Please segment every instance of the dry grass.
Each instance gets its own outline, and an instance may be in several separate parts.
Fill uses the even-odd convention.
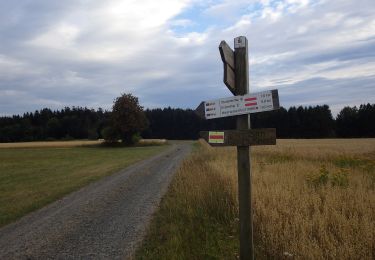
[[[337,140],[278,140],[277,146],[266,146],[252,147],[251,163],[253,179],[254,235],[257,259],[283,259],[287,258],[302,259],[374,259],[375,255],[375,139],[357,139]],[[139,258],[150,259],[199,259],[206,258],[235,259],[238,251],[237,194],[236,148],[211,148],[203,144],[191,158],[184,163],[173,181],[169,192],[162,202],[161,208],[150,228],[150,233],[138,255]]]
[[[142,146],[153,145],[162,145],[167,144],[167,140],[165,139],[142,139],[137,143]]]
[[[73,141],[50,141],[28,142],[6,143],[0,143],[0,149],[3,148],[48,148],[46,147],[55,148],[73,147],[84,146],[89,146],[102,144],[103,140],[75,140]]]

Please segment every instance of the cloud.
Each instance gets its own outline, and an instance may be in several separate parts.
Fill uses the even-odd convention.
[[[314,78],[286,85],[279,91],[282,104],[287,107],[292,106],[301,106],[317,105],[330,104],[330,108],[335,116],[344,106],[356,106],[370,102],[374,102],[374,99],[370,100],[367,97],[373,97],[375,76],[370,76],[368,77],[358,77],[335,80],[331,80],[324,78]]]
[[[231,95],[222,82],[222,66],[217,44],[224,39],[232,46],[233,38],[240,35],[246,35],[249,39],[251,92],[279,87],[283,106],[302,104],[306,105],[324,102],[338,109],[348,104],[359,104],[363,102],[375,102],[374,88],[375,62],[375,3],[371,0],[346,1],[296,0],[207,1],[195,0],[176,1],[170,0],[152,1],[112,0],[108,1],[86,0],[47,1],[43,0],[25,1],[0,1],[0,115],[16,114],[45,107],[56,109],[66,106],[81,106],[110,108],[113,99],[123,93],[131,92],[139,97],[144,107],[162,107],[167,106],[195,108],[202,100],[223,97]],[[345,93],[349,93],[354,99],[347,100]]]

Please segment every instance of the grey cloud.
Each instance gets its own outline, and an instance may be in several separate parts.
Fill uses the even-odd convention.
[[[303,59],[303,62],[308,64],[310,63],[314,63],[328,61],[332,60],[347,61],[362,59],[367,59],[367,60],[371,59],[373,60],[375,56],[375,40],[370,40],[363,43],[354,45],[355,46],[350,46],[333,50],[322,51],[321,53],[316,53],[313,55],[307,55],[307,57]]]
[[[290,85],[276,86],[274,87],[279,87],[279,94],[281,101],[281,105],[285,107],[296,106],[318,105],[329,104],[334,115],[335,115],[345,106],[358,106],[365,103],[375,103],[375,76],[369,77],[354,78],[339,80],[331,80],[323,78],[314,78],[299,82]]]
[[[281,101],[283,106],[318,104],[326,103],[337,109],[346,105],[374,102],[374,76],[330,79],[323,78],[319,73],[329,70],[334,71],[374,62],[375,47],[375,32],[371,32],[365,37],[358,37],[348,42],[339,42],[338,46],[331,46],[324,43],[339,32],[350,32],[375,19],[370,7],[374,5],[372,0],[360,1],[360,4],[370,6],[366,8],[356,7],[356,3],[343,4],[339,1],[327,1],[323,10],[316,9],[282,17],[280,21],[272,23],[258,18],[249,25],[230,30],[215,27],[204,32],[205,38],[201,43],[193,41],[185,45],[166,27],[156,29],[152,32],[137,32],[133,25],[124,25],[131,33],[121,34],[109,33],[103,24],[93,19],[89,25],[82,30],[70,49],[56,49],[35,47],[25,43],[60,21],[65,21],[66,17],[77,11],[87,9],[87,13],[100,3],[93,1],[49,1],[36,0],[32,1],[0,1],[0,54],[25,63],[25,70],[37,72],[14,74],[18,77],[0,77],[0,114],[22,113],[47,106],[55,109],[67,106],[76,106],[101,107],[109,109],[114,98],[122,93],[131,92],[139,97],[144,107],[162,107],[167,106],[188,108],[194,108],[203,100],[218,98],[231,95],[222,82],[222,67],[218,47],[221,40],[226,40],[232,45],[233,38],[239,35],[246,35],[249,39],[251,57],[262,57],[276,55],[269,62],[250,64],[251,91],[265,90],[255,83],[263,79],[271,79],[267,89],[279,88]],[[342,22],[356,16],[361,19],[360,25],[347,28],[340,22],[333,26],[308,26],[311,21],[320,21],[321,16],[330,12],[343,13]],[[84,59],[77,54],[91,48],[99,53],[108,45],[130,53],[121,59]],[[293,80],[293,75],[303,75],[310,66],[329,61],[336,61],[333,65],[317,70],[315,75],[309,75],[296,83],[287,84]],[[307,26],[307,33],[298,33],[298,26]],[[289,52],[293,54],[279,57],[277,55]]]
[[[51,26],[51,21],[55,21],[63,18],[65,14],[79,5],[77,1],[64,1],[28,0],[22,0],[18,1],[0,1],[0,31],[2,44],[7,43],[11,45],[18,41],[21,41],[27,39],[45,30]]]

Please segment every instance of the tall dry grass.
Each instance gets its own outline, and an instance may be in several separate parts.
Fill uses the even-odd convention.
[[[265,256],[280,257],[284,255],[292,255],[300,259],[373,259],[375,242],[375,193],[374,189],[375,165],[375,140],[324,140],[320,141],[307,140],[303,141],[282,141],[275,147],[255,147],[252,169],[254,174],[253,182],[254,192],[254,218],[255,238],[259,240],[260,250]]]
[[[251,160],[253,195],[254,235],[257,259],[267,258],[276,259],[288,258],[301,259],[374,259],[375,255],[375,139],[351,140],[279,140],[276,146],[252,147]],[[150,234],[140,254],[141,258],[157,258],[162,255],[176,259],[198,259],[210,256],[226,259],[235,258],[237,249],[238,224],[237,179],[236,156],[235,148],[211,148],[204,144],[189,160],[185,161],[172,183],[170,191],[163,201],[159,212],[156,217],[158,225],[152,224]],[[161,233],[164,237],[163,244],[157,245],[157,240],[151,238]],[[164,249],[163,245],[176,248],[174,252]],[[218,234],[212,233],[215,228],[222,230]],[[204,229],[211,226],[206,223],[213,223],[209,231]],[[188,233],[187,229],[193,229],[192,234]],[[168,222],[173,224],[172,232]],[[153,250],[156,244],[159,250]],[[175,222],[175,217],[181,220]]]

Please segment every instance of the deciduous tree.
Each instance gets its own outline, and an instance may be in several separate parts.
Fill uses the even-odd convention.
[[[122,94],[120,97],[116,98],[113,105],[112,116],[112,121],[114,130],[119,134],[123,142],[127,144],[132,144],[134,139],[132,137],[138,134],[142,131],[146,129],[148,125],[148,121],[143,110],[143,108],[139,103],[138,98],[130,94]]]

